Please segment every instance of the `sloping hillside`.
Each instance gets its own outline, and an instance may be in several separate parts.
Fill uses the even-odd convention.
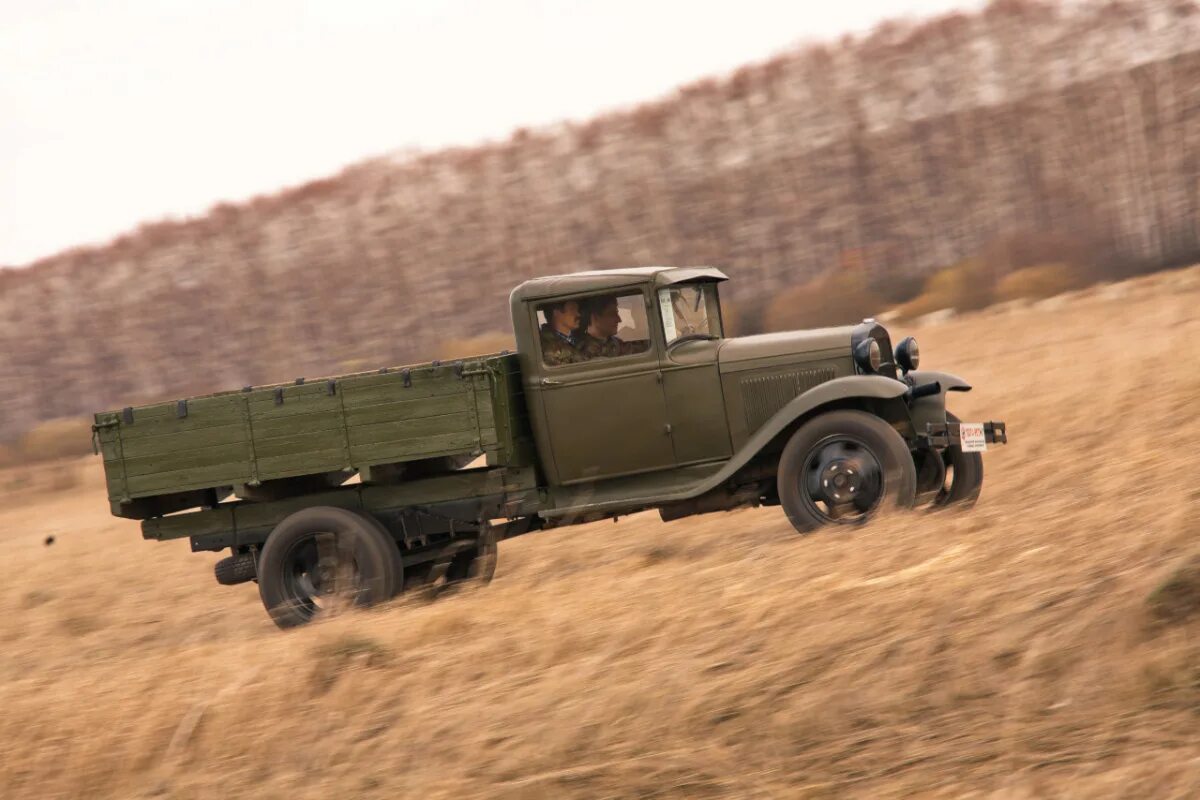
[[[1005,0],[976,15],[952,15],[918,25],[887,24],[869,37],[813,46],[692,86],[659,101],[551,130],[517,132],[509,141],[402,160],[359,163],[339,175],[277,195],[217,208],[199,220],[146,226],[106,247],[70,251],[23,270],[0,271],[0,373],[17,390],[0,393],[0,442],[43,420],[126,403],[427,357],[438,343],[505,327],[507,290],[524,277],[591,266],[654,263],[712,263],[728,266],[746,303],[840,263],[860,265],[876,278],[924,272],[985,251],[1009,253],[1047,239],[1110,275],[1187,262],[1200,255],[1200,166],[1196,161],[1200,136],[1200,14],[1191,0],[1071,4]]]
[[[262,612],[252,587],[218,588],[210,575],[211,555],[190,555],[185,544],[144,544],[135,524],[110,518],[95,471],[84,488],[0,511],[7,577],[0,587],[0,782],[6,798],[99,797],[461,798],[724,797],[1194,797],[1200,784],[1197,724],[1200,696],[1200,575],[1178,581],[1173,604],[1146,601],[1174,570],[1200,552],[1200,499],[1196,487],[1200,267],[1094,289],[1023,308],[992,309],[917,331],[927,364],[962,373],[977,386],[954,407],[964,418],[1006,418],[1012,443],[987,455],[984,495],[973,514],[894,517],[854,532],[796,536],[777,509],[742,511],[661,524],[652,515],[534,535],[502,545],[497,580],[487,589],[426,603],[404,603],[289,633],[278,632]]]

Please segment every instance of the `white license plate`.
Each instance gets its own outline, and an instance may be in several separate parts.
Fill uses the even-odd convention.
[[[964,422],[959,424],[960,442],[962,452],[983,452],[987,450],[987,445],[984,427],[983,423],[968,423]]]

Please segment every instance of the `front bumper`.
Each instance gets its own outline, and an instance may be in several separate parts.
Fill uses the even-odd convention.
[[[926,423],[926,432],[918,434],[918,439],[923,445],[939,449],[961,444],[960,429],[960,423],[954,422],[943,422],[941,423]],[[1007,444],[1006,424],[1001,421],[983,422],[985,439],[988,444]]]

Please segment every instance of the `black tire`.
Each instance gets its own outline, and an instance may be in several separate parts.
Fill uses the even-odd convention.
[[[798,532],[807,533],[829,524],[862,524],[890,504],[907,509],[915,503],[916,471],[912,455],[905,441],[895,429],[874,415],[857,410],[840,410],[825,413],[803,424],[792,436],[782,453],[777,474],[778,495],[787,517]],[[846,480],[839,488],[831,486],[830,473],[834,480]]]
[[[217,582],[222,585],[234,585],[255,580],[257,576],[256,567],[253,555],[248,552],[227,557],[220,560],[214,565],[214,571]]]
[[[394,562],[395,580],[392,596],[396,596],[403,592],[405,587],[403,559],[398,542],[384,524],[371,514],[363,512],[361,515],[366,521],[374,526],[384,542],[387,550]]]
[[[942,456],[946,469],[946,477],[943,485],[931,503],[931,508],[944,508],[949,507],[970,508],[975,504],[980,494],[984,475],[982,454],[976,452],[964,453],[958,445],[952,445],[943,452]],[[956,423],[961,422],[954,414],[946,412],[947,422]]]
[[[269,614],[280,628],[290,628],[307,623],[343,605],[369,606],[390,599],[403,581],[395,543],[377,521],[350,510],[333,507],[314,506],[297,512],[284,519],[269,535],[260,555],[258,569],[260,597]]]

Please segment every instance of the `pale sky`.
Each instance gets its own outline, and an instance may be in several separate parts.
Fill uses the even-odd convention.
[[[219,200],[237,201],[333,173],[355,161],[408,148],[430,149],[505,137],[516,127],[585,119],[598,112],[661,96],[681,84],[767,58],[802,42],[867,30],[886,17],[921,16],[980,4],[969,0],[595,0],[399,0],[320,2],[293,0],[92,0],[0,0],[0,265],[20,265],[74,245],[104,242],[144,221],[201,214]]]

